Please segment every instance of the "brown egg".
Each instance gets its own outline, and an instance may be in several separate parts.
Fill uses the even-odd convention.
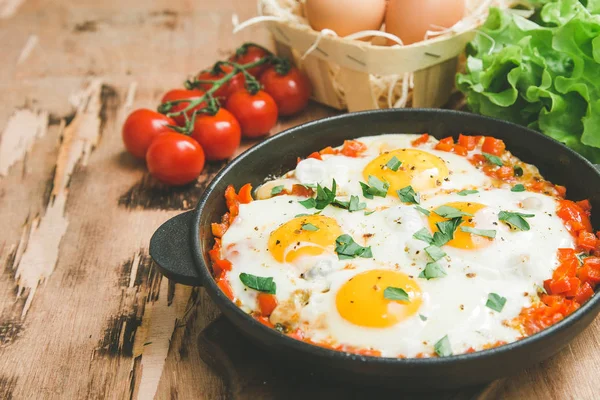
[[[404,44],[410,44],[424,40],[427,29],[429,31],[442,30],[438,27],[449,28],[462,19],[465,13],[465,0],[389,0],[385,19],[386,27],[386,32],[396,35],[401,38]],[[390,41],[389,44],[395,44],[395,42]]]
[[[379,30],[383,22],[386,6],[386,0],[306,0],[305,7],[305,14],[312,28],[318,31],[326,28],[334,31],[340,36],[346,36],[364,30]]]

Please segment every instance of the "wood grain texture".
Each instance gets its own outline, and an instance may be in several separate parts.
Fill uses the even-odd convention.
[[[257,27],[232,36],[231,16],[235,11],[242,21],[256,12],[253,0],[137,0],[123,1],[0,0],[0,39],[4,57],[0,72],[0,222],[0,399],[172,399],[346,397],[371,394],[373,389],[341,390],[331,385],[309,385],[277,373],[264,382],[241,336],[232,330],[202,289],[174,285],[160,275],[149,258],[147,248],[151,234],[165,220],[194,205],[209,180],[224,164],[211,164],[196,184],[176,190],[158,184],[146,173],[144,165],[122,152],[120,125],[132,108],[155,107],[164,90],[180,85],[187,76],[222,57],[243,41],[251,40],[270,45],[266,32]],[[442,399],[485,398],[533,399],[596,398],[595,384],[600,377],[600,321],[596,323],[558,356],[521,374],[476,390],[440,394]],[[313,103],[301,116],[280,121],[274,132],[337,112]],[[240,152],[255,143],[245,142]]]

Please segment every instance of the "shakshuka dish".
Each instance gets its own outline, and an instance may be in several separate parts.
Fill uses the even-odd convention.
[[[492,137],[460,135],[456,144],[451,136],[439,141],[428,135],[396,135],[390,134],[347,141],[339,148],[328,147],[298,160],[295,170],[265,182],[255,190],[248,184],[240,188],[228,187],[224,195],[229,212],[211,228],[216,242],[210,253],[217,285],[236,305],[262,323],[292,338],[336,350],[370,356],[413,358],[446,356],[488,349],[527,337],[560,321],[594,295],[594,287],[600,280],[600,243],[590,224],[590,202],[565,200],[566,188],[543,179],[537,168],[514,157],[502,141]]]

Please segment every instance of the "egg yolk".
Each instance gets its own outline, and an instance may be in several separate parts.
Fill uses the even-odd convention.
[[[453,202],[445,204],[445,205],[459,210],[465,213],[471,214],[472,216],[462,216],[463,221],[454,232],[454,238],[447,243],[447,245],[457,248],[469,250],[472,249],[483,248],[490,244],[493,241],[489,238],[462,231],[460,227],[474,227],[473,217],[478,211],[486,207],[485,205],[473,202]],[[430,227],[433,232],[438,231],[436,223],[448,220],[447,218],[444,218],[431,211],[428,220]]]
[[[268,244],[269,251],[278,262],[292,262],[299,257],[304,256],[313,256],[321,254],[327,251],[333,251],[336,238],[340,236],[342,232],[336,220],[330,217],[319,215],[313,215],[294,218],[281,226],[271,233]]]
[[[356,325],[375,328],[383,328],[392,326],[408,318],[416,313],[422,303],[421,290],[417,283],[406,275],[400,272],[385,270],[372,270],[353,276],[339,290],[336,296],[336,307],[340,315],[346,320]],[[406,291],[409,297],[409,301],[391,300],[385,298],[384,293],[387,287],[399,288]]]
[[[427,152],[415,149],[399,149],[384,153],[372,160],[363,170],[363,175],[366,181],[370,175],[374,176],[383,181],[387,181],[390,185],[387,195],[395,195],[396,191],[410,185],[417,191],[429,189],[433,188],[441,184],[442,180],[450,174],[444,161],[440,158]],[[386,164],[395,157],[402,163],[396,171],[392,170]]]

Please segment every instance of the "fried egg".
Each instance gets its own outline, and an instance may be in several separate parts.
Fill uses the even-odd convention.
[[[305,340],[332,348],[376,350],[381,356],[396,357],[431,356],[439,352],[438,343],[447,336],[454,354],[484,349],[495,343],[513,342],[523,336],[522,329],[509,323],[535,301],[539,289],[558,265],[557,248],[575,248],[574,239],[556,213],[558,199],[549,195],[527,191],[511,191],[506,184],[499,185],[465,157],[435,149],[435,139],[417,147],[411,144],[418,135],[383,135],[358,139],[367,149],[357,157],[329,154],[300,161],[295,170],[265,183],[255,191],[256,201],[239,205],[239,212],[221,239],[221,256],[233,265],[228,278],[236,303],[249,314],[260,313],[258,294],[265,289],[249,286],[239,278],[241,273],[272,280],[276,286],[277,306],[269,316],[269,322],[283,332],[301,331]],[[300,184],[318,191],[312,198],[294,195],[294,185]],[[316,206],[336,180],[335,201],[327,200],[321,208]],[[524,219],[529,229],[516,229],[507,216]],[[396,193],[410,186],[415,196],[406,198]],[[368,191],[368,186],[385,183],[385,190]],[[451,234],[443,234],[452,223]],[[490,307],[490,301],[503,304]]]

